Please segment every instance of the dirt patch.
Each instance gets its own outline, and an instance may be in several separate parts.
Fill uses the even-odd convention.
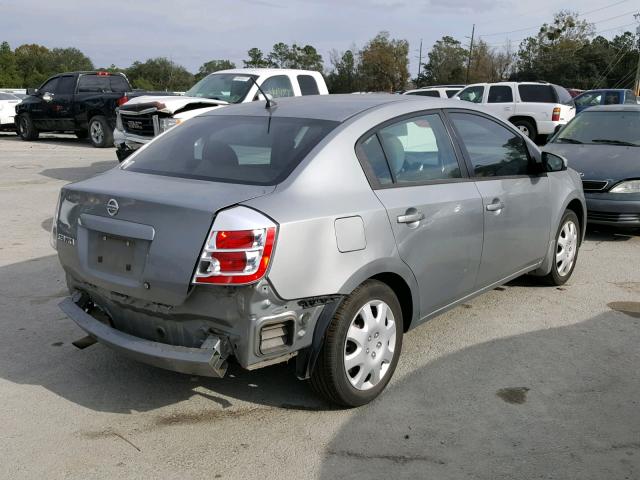
[[[188,425],[211,422],[224,419],[241,417],[269,410],[268,408],[252,408],[233,410],[215,410],[211,409],[197,412],[183,412],[167,415],[161,415],[153,418],[153,424],[158,427],[172,426],[177,425]]]
[[[527,393],[530,389],[527,387],[512,387],[500,389],[496,393],[497,396],[507,403],[514,404],[524,404],[526,401]]]

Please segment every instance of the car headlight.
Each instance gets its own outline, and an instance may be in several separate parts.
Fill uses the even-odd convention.
[[[640,193],[640,180],[631,180],[629,181],[625,181],[620,183],[611,189],[609,193]]]
[[[161,132],[162,132],[166,131],[175,126],[178,125],[184,121],[182,119],[172,118],[160,118],[159,121],[159,127]]]

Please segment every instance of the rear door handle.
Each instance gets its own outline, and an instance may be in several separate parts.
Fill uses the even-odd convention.
[[[504,204],[502,201],[498,201],[493,203],[486,205],[486,210],[489,211],[494,212],[502,210],[504,208]]]
[[[413,223],[418,222],[425,218],[424,214],[421,212],[417,212],[415,213],[407,214],[398,216],[397,218],[397,222],[400,223]]]

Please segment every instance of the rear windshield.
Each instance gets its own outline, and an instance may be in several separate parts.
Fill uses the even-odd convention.
[[[544,84],[539,85],[535,84],[522,84],[518,86],[520,98],[522,102],[551,103],[557,103],[558,101],[556,94],[552,85]]]
[[[82,74],[78,82],[78,93],[111,93],[113,92],[122,93],[130,91],[129,85],[126,79],[120,75],[108,75]]]
[[[338,122],[310,119],[212,115],[194,118],[182,125],[174,127],[122,165],[123,169],[136,172],[230,183],[261,185],[274,185],[283,181],[318,142],[337,126]]]

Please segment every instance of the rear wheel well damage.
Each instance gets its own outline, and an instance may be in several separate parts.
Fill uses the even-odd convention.
[[[387,272],[376,275],[370,278],[383,282],[393,290],[401,306],[403,318],[403,331],[407,332],[411,324],[413,316],[413,302],[410,288],[401,276],[394,273]]]
[[[296,359],[296,374],[299,379],[308,379],[315,366],[319,354],[324,342],[326,331],[338,308],[346,296],[339,296],[331,299],[325,306],[316,323],[314,331],[312,344],[308,347],[298,352]],[[406,332],[409,328],[411,324],[414,312],[413,299],[410,287],[401,276],[395,273],[387,272],[383,272],[372,276],[366,279],[352,290],[353,292],[364,283],[369,280],[378,280],[391,288],[398,299],[401,307],[403,319],[403,331]]]

